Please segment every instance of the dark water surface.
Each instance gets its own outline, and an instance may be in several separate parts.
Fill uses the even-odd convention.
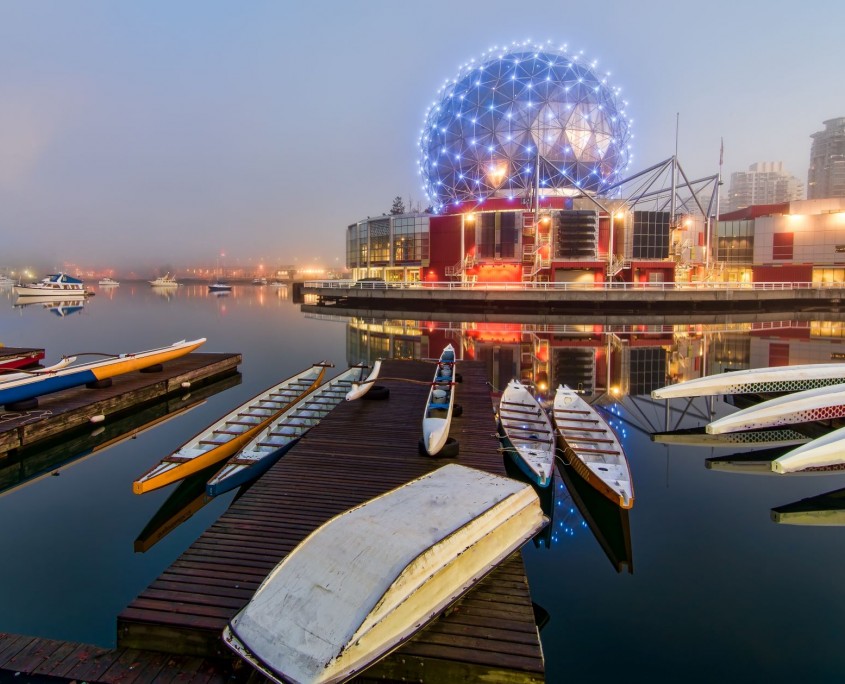
[[[272,383],[324,358],[340,366],[381,356],[432,357],[451,341],[463,357],[486,361],[493,385],[501,387],[511,375],[533,376],[540,385],[581,384],[589,401],[606,408],[621,436],[632,466],[636,501],[626,516],[569,473],[556,480],[552,531],[523,549],[533,598],[551,616],[541,633],[549,681],[740,681],[832,681],[845,677],[842,619],[845,585],[836,574],[845,564],[845,527],[774,523],[770,509],[845,487],[845,474],[779,476],[761,473],[752,466],[719,469],[706,461],[749,449],[656,443],[650,433],[667,430],[666,404],[648,399],[649,390],[679,378],[734,368],[766,366],[775,358],[797,363],[828,361],[845,351],[838,326],[792,322],[751,325],[617,327],[609,330],[571,322],[535,327],[511,323],[422,322],[305,315],[289,301],[287,289],[242,285],[226,298],[208,294],[204,286],[184,286],[167,297],[143,283],[124,283],[114,291],[101,290],[82,309],[60,311],[38,304],[16,309],[14,296],[0,290],[0,344],[47,349],[46,364],[73,352],[131,352],[198,337],[209,338],[202,351],[242,353],[241,378],[210,389],[205,400],[132,438],[99,449],[114,434],[83,435],[66,449],[31,455],[47,463],[46,476],[17,485],[13,469],[0,463],[0,631],[114,646],[117,614],[225,510],[235,492],[219,497],[144,551],[135,551],[137,538],[178,485],[140,496],[131,494],[131,481],[212,421]],[[734,409],[722,403],[672,401],[668,428],[704,426],[710,408],[718,416]],[[180,406],[172,405],[137,417],[140,425]]]

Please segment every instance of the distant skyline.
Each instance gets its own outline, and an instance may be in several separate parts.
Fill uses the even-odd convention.
[[[676,118],[679,114],[679,158],[690,178],[718,172],[720,141],[724,140],[724,179],[756,162],[783,161],[784,169],[806,183],[812,138],[826,120],[845,115],[840,66],[845,62],[845,6],[817,0],[801,5],[776,0],[761,4],[719,0],[696,6],[669,1],[584,3],[535,2],[519,5],[499,1],[406,3],[383,0],[294,3],[272,0],[236,3],[219,0],[112,0],[0,0],[0,269],[27,265],[42,272],[69,262],[88,269],[153,270],[167,264],[179,269],[213,262],[223,252],[228,263],[343,265],[345,228],[350,222],[389,211],[394,197],[427,206],[417,171],[417,142],[424,115],[442,83],[457,74],[460,65],[494,46],[528,39],[568,45],[607,72],[629,102],[635,172],[674,154]]]

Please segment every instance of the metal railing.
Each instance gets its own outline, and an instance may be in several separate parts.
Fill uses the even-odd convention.
[[[845,283],[783,282],[724,282],[702,281],[680,282],[653,282],[641,283],[619,282],[590,283],[570,282],[464,282],[442,281],[435,282],[403,281],[311,280],[303,283],[304,287],[310,289],[367,290],[408,290],[431,289],[454,290],[519,290],[530,291],[539,290],[564,291],[649,291],[654,292],[688,290],[745,290],[772,291],[845,289]]]

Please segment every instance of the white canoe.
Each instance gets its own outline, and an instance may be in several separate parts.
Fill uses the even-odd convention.
[[[447,441],[454,407],[456,361],[454,348],[451,344],[447,344],[438,361],[424,410],[422,425],[422,444],[428,456],[434,456],[441,452]]]
[[[773,367],[726,372],[703,377],[663,387],[652,391],[651,396],[655,399],[662,399],[729,394],[747,394],[793,392],[817,388],[845,382],[845,363],[828,363]]]
[[[247,401],[221,418],[166,457],[133,482],[133,493],[140,494],[168,485],[230,457],[248,443],[275,418],[317,387],[322,380],[327,363],[319,363],[271,387]]]
[[[555,454],[555,436],[551,423],[546,413],[526,387],[516,380],[511,380],[502,394],[499,405],[499,435],[505,450],[521,470],[540,487],[548,487],[552,480]]]
[[[317,425],[335,407],[344,400],[354,380],[360,380],[363,366],[353,366],[310,393],[276,418],[239,451],[231,456],[222,469],[207,481],[206,492],[209,496],[216,496],[253,480],[265,472],[289,450],[304,434]]]
[[[419,631],[546,525],[537,495],[529,485],[452,463],[332,519],[313,532],[272,571],[243,610],[234,617],[224,631],[224,642],[259,670],[276,682],[315,683],[342,682],[357,674]]]
[[[629,509],[633,506],[634,498],[632,479],[628,462],[623,449],[612,429],[594,408],[573,390],[566,386],[559,386],[556,392],[553,409],[554,425],[563,444],[563,450],[575,471],[600,493],[623,508]]]
[[[845,383],[785,395],[736,412],[712,422],[706,426],[706,432],[712,434],[765,428],[769,427],[824,420],[845,416]]]
[[[845,428],[840,428],[790,451],[782,456],[772,461],[771,468],[773,472],[784,474],[803,470],[813,467],[823,467],[845,464]]]
[[[345,398],[347,401],[351,401],[359,399],[367,393],[379,375],[382,361],[378,358],[374,363],[370,373],[363,382],[353,382],[351,388]]]

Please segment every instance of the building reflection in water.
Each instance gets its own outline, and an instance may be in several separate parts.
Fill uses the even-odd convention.
[[[665,454],[672,445],[743,448],[747,451],[704,459],[707,469],[751,473],[771,473],[771,461],[789,449],[824,433],[830,425],[790,426],[735,435],[705,435],[704,426],[714,418],[735,410],[743,399],[705,397],[667,402],[650,399],[651,390],[708,375],[751,368],[845,361],[845,324],[838,314],[828,314],[834,320],[814,321],[811,313],[793,314],[789,321],[770,314],[749,315],[749,320],[739,322],[736,317],[710,317],[707,323],[661,321],[641,324],[560,322],[532,323],[473,321],[420,321],[396,318],[386,313],[366,317],[317,314],[319,307],[308,307],[305,312],[312,317],[347,321],[347,362],[374,361],[379,358],[431,358],[433,353],[451,342],[462,359],[484,362],[494,396],[512,377],[533,385],[544,404],[551,405],[555,388],[562,383],[579,390],[587,401],[601,410],[625,448],[632,431],[640,432],[656,442],[654,454],[636,453],[637,458]],[[633,569],[628,515],[602,498],[567,468],[555,482],[552,512],[553,523],[535,544],[550,546],[588,526],[617,571]]]

